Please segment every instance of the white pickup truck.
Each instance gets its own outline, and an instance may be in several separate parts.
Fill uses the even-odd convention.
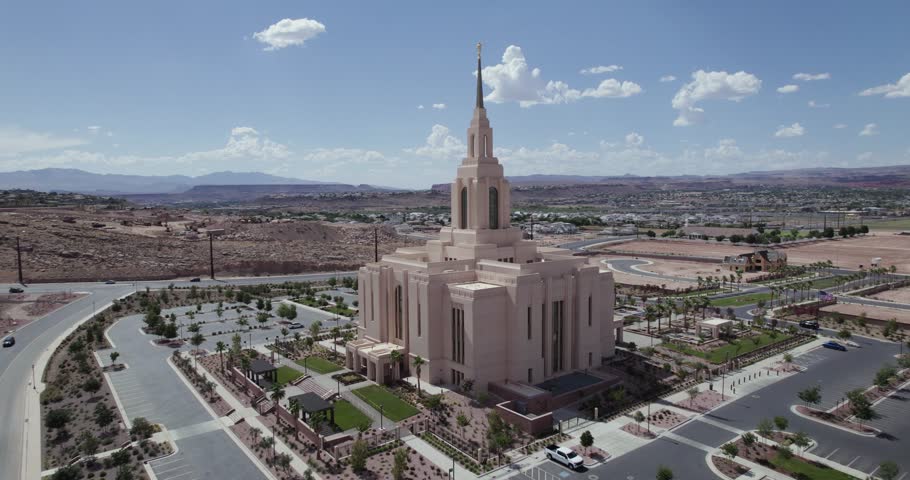
[[[559,447],[555,445],[550,445],[546,447],[545,452],[547,458],[562,464],[571,470],[575,470],[583,466],[583,459],[572,450],[565,447]]]

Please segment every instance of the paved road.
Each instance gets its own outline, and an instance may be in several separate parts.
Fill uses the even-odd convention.
[[[582,251],[591,246],[603,243],[612,243],[636,238],[635,234],[630,236],[604,236],[593,239],[569,242],[559,245],[560,248],[564,248],[576,251]]]
[[[604,260],[605,263],[609,263],[612,268],[618,271],[634,275],[650,277],[664,280],[680,282],[697,282],[697,279],[685,277],[665,275],[647,271],[634,269],[633,267],[650,264],[652,261],[637,259],[615,258],[608,261]]]
[[[638,449],[585,472],[573,473],[551,462],[539,467],[561,479],[590,479],[593,474],[602,479],[653,479],[659,462],[674,470],[675,478],[683,480],[701,480],[715,477],[706,466],[704,446],[717,447],[737,436],[739,431],[754,429],[761,419],[783,416],[789,419],[789,431],[803,431],[818,442],[812,453],[870,474],[883,461],[892,460],[898,463],[903,471],[910,471],[910,458],[906,454],[910,437],[910,419],[907,415],[906,399],[909,392],[904,392],[875,406],[881,417],[873,423],[888,434],[878,438],[862,437],[791,414],[790,406],[798,403],[797,392],[813,385],[821,385],[823,400],[821,407],[830,407],[852,389],[870,386],[875,371],[884,363],[892,362],[898,347],[894,344],[865,339],[856,339],[863,347],[846,352],[818,349],[796,358],[795,362],[807,367],[807,371],[772,384],[712,412],[703,420],[691,421],[674,430],[668,438],[662,437]],[[518,474],[515,479],[525,478]]]
[[[152,288],[163,288],[172,283],[176,286],[231,284],[237,285],[271,283],[287,281],[306,281],[323,280],[331,277],[350,276],[356,272],[333,272],[301,275],[204,280],[197,283],[186,281],[153,281],[108,285],[90,282],[46,284],[33,284],[26,287],[26,292],[56,292],[63,291],[86,292],[88,295],[20,329],[15,333],[16,344],[13,348],[0,349],[0,403],[3,407],[5,421],[0,424],[0,478],[7,479],[19,478],[22,474],[23,434],[28,415],[26,410],[25,393],[31,381],[32,366],[61,333],[81,320],[93,314],[93,303],[99,309],[114,299],[130,293],[137,289]],[[0,291],[6,291],[15,284],[0,284]],[[29,478],[35,478],[34,472],[28,472]],[[28,449],[40,447],[28,445]]]

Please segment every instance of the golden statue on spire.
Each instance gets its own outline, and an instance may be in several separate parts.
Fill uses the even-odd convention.
[[[477,51],[477,56],[479,60],[481,57],[482,42],[478,42],[476,45]]]

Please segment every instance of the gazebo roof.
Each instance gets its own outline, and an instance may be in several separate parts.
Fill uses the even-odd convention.
[[[260,374],[270,372],[276,370],[276,367],[269,362],[260,358],[255,358],[250,361],[249,370],[256,374]]]
[[[709,318],[711,319],[704,320],[697,322],[701,325],[710,326],[723,326],[732,323],[732,320],[719,318]]]
[[[307,392],[302,394],[293,396],[288,398],[289,404],[295,402],[300,406],[301,410],[309,414],[316,413],[333,409],[333,405],[315,393],[311,392]]]

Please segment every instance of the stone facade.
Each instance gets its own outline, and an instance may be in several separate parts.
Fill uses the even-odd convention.
[[[613,322],[614,284],[612,274],[564,249],[540,247],[535,242],[522,239],[522,231],[510,224],[510,185],[497,158],[493,156],[493,133],[483,103],[478,55],[478,97],[467,135],[467,155],[459,165],[451,190],[452,225],[441,229],[439,239],[428,241],[424,247],[403,248],[361,268],[358,274],[360,321],[358,338],[347,345],[347,366],[380,383],[393,379],[407,371],[417,375],[413,360],[419,356],[425,363],[418,374],[424,383],[454,386],[472,379],[476,390],[486,391],[489,382],[537,383],[572,371],[595,367],[614,353],[615,329],[622,327]],[[392,357],[400,355],[401,361],[395,365]]]

